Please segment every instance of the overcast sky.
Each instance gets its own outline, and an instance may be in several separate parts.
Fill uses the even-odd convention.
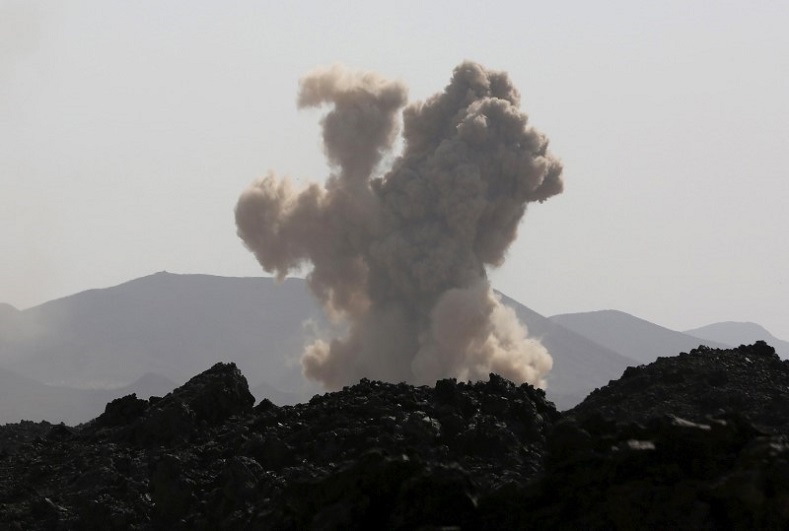
[[[491,275],[495,287],[544,315],[614,308],[678,330],[725,320],[755,321],[782,338],[789,338],[788,160],[789,154],[789,5],[786,1],[538,2],[288,2],[0,0],[0,300],[24,308],[86,289],[109,286],[159,271],[245,276],[265,274],[235,234],[233,211],[239,193],[270,169],[303,183],[323,179],[329,172],[320,147],[319,110],[296,111],[297,79],[313,68],[339,62],[401,80],[409,86],[411,101],[423,99],[446,86],[453,68],[466,58],[509,73],[522,94],[523,108],[565,164],[565,194],[529,208],[506,264]]]

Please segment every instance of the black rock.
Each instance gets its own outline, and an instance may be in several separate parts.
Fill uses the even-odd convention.
[[[761,340],[752,345],[730,350],[720,350],[702,346],[688,353],[682,353],[675,357],[662,357],[650,365],[627,368],[622,378],[594,391],[579,405],[567,412],[568,416],[579,418],[602,414],[624,421],[643,421],[654,416],[673,414],[686,419],[703,422],[706,417],[727,412],[735,412],[741,414],[760,427],[774,433],[789,433],[789,361],[782,361],[771,347]]]
[[[245,379],[233,364],[218,364],[162,398],[140,400],[134,394],[114,400],[95,421],[76,427],[27,422],[0,427],[0,522],[8,529],[663,529],[783,529],[789,527],[789,366],[762,342],[729,350],[700,349],[626,371],[622,378],[594,392],[573,410],[560,415],[540,390],[492,375],[487,382],[437,381],[435,388],[365,380],[338,392],[315,396],[309,403],[279,408],[266,399],[254,407]]]

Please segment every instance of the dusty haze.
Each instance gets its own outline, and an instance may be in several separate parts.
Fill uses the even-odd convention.
[[[281,278],[307,264],[313,265],[308,277],[310,288],[333,320],[347,325],[347,335],[308,346],[302,360],[305,375],[333,390],[364,377],[429,384],[440,378],[479,379],[494,371],[512,380],[542,386],[553,360],[538,340],[530,339],[512,310],[502,305],[487,280],[486,267],[502,265],[529,202],[544,200],[562,191],[561,164],[547,151],[548,139],[528,125],[527,116],[519,110],[519,94],[505,73],[491,71],[469,61],[456,68],[446,89],[423,102],[408,105],[406,86],[370,72],[353,71],[338,65],[311,72],[300,81],[299,107],[327,106],[329,110],[322,120],[324,150],[333,170],[324,185],[312,184],[302,189],[271,173],[243,191],[236,208],[237,232],[265,270]],[[386,168],[379,167],[384,156],[391,153],[402,115],[404,152]]]

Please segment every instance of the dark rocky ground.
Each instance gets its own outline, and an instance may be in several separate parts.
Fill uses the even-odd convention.
[[[626,371],[622,378],[594,392],[575,409],[560,414],[539,390],[491,375],[489,382],[465,384],[443,379],[433,388],[365,381],[338,392],[315,397],[307,404],[280,408],[265,400],[255,407],[245,379],[233,364],[217,364],[165,397],[142,401],[131,395],[111,402],[102,416],[79,427],[27,422],[0,427],[0,522],[3,529],[673,529],[789,529],[789,362],[779,361],[772,348],[761,342],[731,350],[700,349]]]

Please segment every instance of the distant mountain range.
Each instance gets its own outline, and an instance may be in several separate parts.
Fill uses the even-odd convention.
[[[69,425],[75,425],[100,415],[108,402],[116,398],[134,393],[140,398],[148,398],[152,396],[162,396],[173,390],[178,385],[163,376],[150,373],[144,375],[129,385],[110,390],[102,389],[78,389],[59,386],[47,385],[0,367],[0,424],[22,420],[48,420],[52,422],[63,422]]]
[[[789,342],[785,341],[774,336],[760,325],[749,322],[721,322],[690,330],[685,331],[684,333],[692,336],[734,346],[738,346],[742,344],[751,344],[758,340],[763,340],[775,348],[777,354],[783,359],[789,359]]]
[[[236,278],[158,273],[109,288],[86,291],[22,311],[0,303],[0,424],[22,419],[74,423],[85,421],[97,415],[108,400],[135,391],[139,396],[162,395],[218,361],[234,361],[241,369],[258,399],[266,397],[279,404],[290,404],[307,399],[321,389],[301,376],[299,357],[306,341],[331,328],[300,278],[278,283],[268,278]],[[788,345],[757,325],[724,323],[680,333],[614,310],[545,317],[502,294],[503,301],[514,309],[533,336],[540,338],[554,357],[554,368],[548,379],[548,395],[561,410],[579,403],[591,390],[619,377],[627,366],[643,364],[705,344],[716,347],[733,346],[763,338],[787,358]]]
[[[622,353],[642,364],[650,363],[660,356],[675,355],[683,351],[689,351],[702,343],[715,348],[725,348],[729,346],[709,338],[704,340],[663,327],[620,311],[612,310],[557,315],[550,318],[552,322],[583,336],[615,352]]]

